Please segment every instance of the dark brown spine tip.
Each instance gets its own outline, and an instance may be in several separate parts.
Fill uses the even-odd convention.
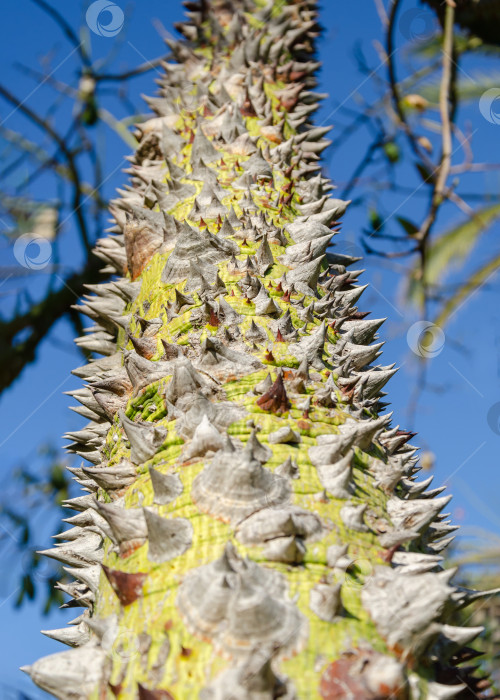
[[[214,327],[218,327],[219,325],[219,319],[217,315],[213,309],[212,309],[210,313],[209,325],[213,326]]]
[[[276,342],[285,342],[285,341],[281,333],[280,329],[278,329],[276,336]]]
[[[136,338],[129,334],[129,339],[132,343],[133,347],[137,354],[146,359],[150,359],[156,354],[157,350],[157,344],[155,339],[151,338]]]
[[[174,696],[168,691],[163,689],[151,690],[147,689],[142,685],[138,683],[138,700],[175,700]]]
[[[452,656],[451,661],[454,665],[459,665],[459,664],[472,661],[481,656],[484,656],[484,652],[476,650],[470,647],[465,647],[457,652]]]
[[[147,573],[129,573],[113,570],[102,564],[102,568],[111,586],[119,599],[121,604],[125,607],[136,601],[142,594],[142,587],[147,577]]]
[[[290,302],[291,298],[291,294],[290,290],[287,290],[283,296],[282,299],[282,301],[286,302]]]
[[[265,354],[264,359],[268,362],[275,362],[275,359],[273,354],[272,351],[267,351]]]
[[[389,563],[391,562],[393,558],[395,553],[400,549],[400,545],[395,545],[386,550],[381,553],[381,558],[385,561]]]
[[[247,91],[246,97],[240,109],[241,114],[246,117],[256,117],[257,114],[253,106]]]
[[[168,360],[172,360],[178,357],[182,356],[183,353],[181,347],[177,345],[169,343],[164,339],[162,337],[161,341],[164,349],[164,358]]]
[[[404,430],[397,430],[396,433],[397,436],[402,437],[404,436],[405,438],[404,442],[401,444],[404,444],[413,439],[418,433],[416,432],[412,432]]]
[[[283,379],[282,373],[279,372],[276,380],[267,392],[262,395],[257,401],[257,405],[264,410],[279,414],[286,412],[292,407],[288,399]]]

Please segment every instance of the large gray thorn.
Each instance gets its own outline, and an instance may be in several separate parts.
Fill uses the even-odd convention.
[[[101,547],[102,537],[97,533],[86,531],[83,536],[69,543],[57,544],[51,549],[39,551],[38,554],[46,556],[71,566],[82,567],[91,566],[98,563],[102,560],[103,552]]]
[[[167,429],[161,426],[147,423],[136,423],[127,417],[123,411],[119,411],[119,417],[131,446],[131,461],[135,464],[141,464],[152,458],[157,453],[167,436]]]
[[[72,371],[72,374],[78,377],[86,380],[101,379],[105,372],[119,369],[121,366],[121,353],[118,352],[109,357],[103,357],[89,363]]]
[[[357,399],[368,399],[376,397],[389,380],[397,371],[397,369],[381,370],[374,369],[372,370],[363,372],[360,376],[360,380],[356,386],[354,393]]]
[[[324,255],[334,233],[330,232],[324,236],[307,241],[295,244],[287,247],[285,254],[280,257],[280,262],[285,265],[295,267],[299,264],[301,264],[306,260],[314,260],[319,257]]]
[[[93,506],[97,511],[107,522],[111,529],[113,537],[113,541],[123,549],[143,544],[147,536],[147,529],[142,509],[138,508],[125,508],[117,503],[111,504],[104,503],[94,500]]]
[[[42,634],[50,638],[65,644],[71,647],[80,647],[87,643],[90,639],[90,634],[89,629],[85,622],[82,622],[77,625],[53,630],[41,630]]]
[[[183,491],[183,486],[178,474],[164,474],[152,467],[149,467],[149,472],[151,479],[154,495],[153,503],[160,505],[165,505],[175,500]]]
[[[193,366],[187,358],[182,357],[172,362],[173,369],[171,380],[165,390],[164,395],[166,400],[175,406],[178,400],[189,394],[200,392],[205,395],[209,395],[216,386],[215,382],[209,383]]]
[[[190,521],[184,518],[168,518],[160,516],[150,508],[144,508],[143,510],[148,533],[148,559],[153,562],[162,563],[178,557],[188,550],[192,546],[193,527]]]
[[[196,130],[195,137],[192,145],[191,158],[191,162],[194,163],[198,162],[200,158],[203,158],[206,163],[209,163],[219,159],[220,155],[213,145],[211,141],[207,139],[207,138],[203,132],[200,121],[198,123],[198,127]]]
[[[342,323],[342,332],[354,343],[361,345],[368,345],[373,341],[378,330],[385,321],[385,317],[384,319],[360,320],[355,320],[351,321],[347,320]]]
[[[299,292],[308,296],[316,296],[316,291],[318,279],[325,256],[324,255],[309,262],[305,262],[299,265],[292,270],[287,271],[284,276],[284,288],[292,286]]]
[[[60,700],[86,700],[96,689],[103,685],[107,677],[108,671],[107,653],[102,649],[90,643],[82,647],[44,657],[30,666],[21,667],[21,670],[29,675],[34,683],[42,689]]]
[[[82,467],[83,472],[96,482],[97,485],[107,490],[113,490],[126,488],[136,481],[137,475],[135,467],[129,462],[125,460],[112,467],[107,466],[96,468]]]
[[[297,343],[290,344],[290,352],[300,361],[306,359],[309,364],[316,369],[321,370],[324,368],[324,362],[322,358],[324,353],[324,348],[326,336],[326,325],[324,321],[319,325],[309,335],[304,337]]]
[[[322,485],[328,493],[336,498],[343,499],[350,498],[354,490],[354,485],[351,466],[354,454],[351,450],[347,455],[336,462],[332,464],[323,464],[317,467],[318,476]]]
[[[82,583],[84,583],[95,595],[98,591],[101,571],[101,566],[97,564],[95,565],[78,568],[63,567],[66,572]]]
[[[431,499],[413,499],[408,501],[395,497],[388,500],[387,505],[387,512],[395,528],[404,529],[410,529],[419,531],[428,526],[441,510],[448,504],[452,497],[449,496]]]

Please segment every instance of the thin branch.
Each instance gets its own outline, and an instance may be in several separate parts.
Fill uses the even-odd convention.
[[[383,4],[382,0],[374,0],[375,6],[381,22],[384,27],[388,25],[389,20],[388,17],[387,12]]]
[[[394,32],[397,14],[402,0],[392,0],[389,16],[389,22],[386,35],[386,45],[388,76],[393,107],[401,127],[406,135],[412,149],[419,159],[426,164],[428,168],[432,169],[433,165],[421,148],[407,121],[401,102],[402,101],[396,73],[394,57],[396,51],[394,39]]]
[[[78,51],[84,65],[89,68],[91,67],[91,62],[85,51],[84,47],[72,28],[61,14],[48,3],[44,0],[32,0],[35,4],[46,12],[59,26],[68,39]]]
[[[430,209],[428,214],[415,238],[419,241],[421,260],[421,283],[423,287],[425,299],[425,273],[427,241],[437,216],[438,211],[446,197],[445,189],[451,166],[452,140],[451,106],[450,97],[452,86],[453,40],[454,7],[447,3],[445,12],[444,39],[442,57],[442,75],[440,89],[439,107],[442,126],[442,142],[440,163],[433,179],[433,192]]]
[[[0,94],[26,116],[43,130],[57,143],[67,162],[73,184],[73,195],[72,208],[77,220],[81,238],[85,249],[89,255],[91,248],[85,220],[82,209],[81,194],[81,178],[75,160],[74,155],[67,146],[65,142],[47,121],[34,112],[2,85],[0,85]],[[42,0],[33,0],[38,2]]]
[[[365,154],[356,168],[349,181],[340,194],[340,199],[347,199],[352,189],[357,183],[360,176],[363,172],[373,160],[373,158],[376,152],[383,144],[383,138],[379,138],[378,140],[371,142]]]
[[[50,75],[31,68],[18,62],[16,62],[12,65],[20,71],[29,76],[40,84],[46,84],[51,85],[54,89],[63,94],[74,99],[78,98],[78,91],[65,83],[54,78]]]
[[[147,61],[135,68],[121,73],[111,74],[113,73],[105,74],[93,74],[92,76],[97,82],[112,81],[123,81],[141,75],[162,65],[168,59],[168,54],[149,61]]]
[[[68,310],[73,303],[85,293],[85,284],[94,284],[103,281],[103,276],[100,271],[101,262],[92,255],[86,263],[85,267],[69,276],[64,282],[60,289],[49,292],[41,302],[34,303],[28,311],[7,321],[0,321],[0,392],[7,388],[35,358],[37,348],[53,326]],[[15,343],[16,334],[29,328],[29,335],[19,343]]]
[[[386,259],[390,260],[408,257],[416,253],[419,250],[416,247],[412,249],[407,251],[397,252],[390,252],[378,251],[367,244],[365,239],[362,239],[361,243],[365,252],[370,255],[372,255]]]

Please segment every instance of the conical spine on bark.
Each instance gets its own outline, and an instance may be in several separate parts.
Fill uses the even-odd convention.
[[[147,100],[155,116],[138,126],[139,147],[131,161],[131,183],[111,205],[114,227],[95,249],[117,281],[91,287],[80,308],[96,325],[77,344],[104,356],[74,371],[87,385],[72,394],[89,425],[69,435],[69,449],[91,463],[72,471],[87,492],[65,504],[77,512],[50,555],[64,563],[76,581],[59,585],[83,611],[74,628],[45,633],[76,648],[44,659],[25,669],[37,684],[58,698],[186,698],[255,700],[305,698],[412,699],[473,696],[465,689],[487,687],[471,670],[459,668],[465,648],[479,630],[451,626],[452,612],[474,598],[451,584],[452,572],[442,570],[440,554],[453,527],[440,514],[448,500],[415,481],[419,469],[410,434],[391,426],[391,414],[383,414],[382,390],[396,369],[376,364],[382,348],[376,334],[384,320],[370,320],[358,306],[364,287],[356,284],[360,271],[348,269],[359,260],[343,254],[338,224],[348,204],[330,197],[331,183],[320,174],[319,154],[328,145],[326,128],[313,126],[310,119],[322,96],[315,93],[314,41],[319,30],[315,0],[195,0],[186,3],[189,20],[178,27],[185,41],[167,40],[172,52],[157,97]]]

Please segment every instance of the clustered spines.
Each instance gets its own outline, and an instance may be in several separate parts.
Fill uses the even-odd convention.
[[[105,356],[76,371],[89,385],[73,393],[90,425],[69,435],[71,449],[93,464],[73,473],[88,494],[67,504],[81,512],[69,519],[74,527],[50,555],[68,564],[77,582],[60,586],[93,614],[88,620],[92,636],[70,634],[67,639],[99,651],[96,658],[107,658],[109,649],[95,630],[111,609],[119,625],[106,635],[108,645],[138,607],[145,619],[143,634],[168,652],[161,670],[144,675],[149,656],[145,648],[127,662],[115,656],[112,676],[104,664],[94,680],[118,697],[169,697],[188,692],[207,698],[225,698],[229,682],[244,699],[259,691],[268,697],[335,696],[335,679],[363,665],[362,690],[366,698],[377,696],[397,678],[413,699],[460,692],[438,680],[425,691],[419,674],[428,631],[409,646],[419,652],[411,670],[405,668],[406,656],[389,646],[397,626],[379,615],[377,588],[369,588],[364,600],[344,583],[351,560],[332,549],[347,541],[353,556],[363,556],[397,576],[415,577],[428,565],[436,583],[440,567],[438,553],[446,544],[452,527],[438,515],[445,503],[413,481],[418,470],[409,434],[389,426],[390,416],[380,416],[384,386],[396,369],[373,365],[381,352],[376,333],[383,321],[366,319],[356,306],[365,287],[356,285],[360,270],[349,270],[359,259],[328,250],[348,203],[328,197],[331,186],[319,171],[318,155],[327,145],[325,129],[311,126],[309,119],[317,104],[311,43],[317,30],[314,1],[288,2],[189,2],[191,22],[180,27],[188,42],[168,41],[176,62],[166,64],[159,97],[147,101],[157,116],[138,126],[139,146],[128,171],[132,182],[112,204],[113,235],[98,241],[96,252],[119,281],[92,287],[81,308],[96,324],[78,343]],[[204,570],[227,567],[216,599],[219,618],[211,629],[203,628],[199,592]],[[352,632],[370,639],[398,660],[365,648],[340,656]],[[270,597],[258,580],[277,572],[299,596],[295,601],[280,584]],[[252,612],[269,608],[282,611],[268,615],[266,630],[251,627]],[[233,669],[214,660],[212,648],[239,658]],[[60,687],[34,668],[33,677],[59,698]],[[177,605],[159,594],[181,580]],[[466,636],[433,619],[457,646]],[[75,676],[74,698],[89,697],[88,686]],[[402,546],[409,543],[431,559],[416,562]],[[190,676],[203,666],[213,678],[197,676],[196,691],[189,691]],[[114,594],[95,581],[101,562]],[[250,624],[235,627],[236,613]],[[169,619],[158,618],[157,608],[168,610]],[[446,584],[446,601],[457,590]],[[291,662],[279,659],[291,653],[298,654]],[[196,649],[189,673],[190,646]],[[183,624],[203,638],[190,637]],[[262,642],[261,654],[256,653],[253,642]],[[359,622],[351,629],[351,610]],[[238,552],[226,541],[236,539]]]

